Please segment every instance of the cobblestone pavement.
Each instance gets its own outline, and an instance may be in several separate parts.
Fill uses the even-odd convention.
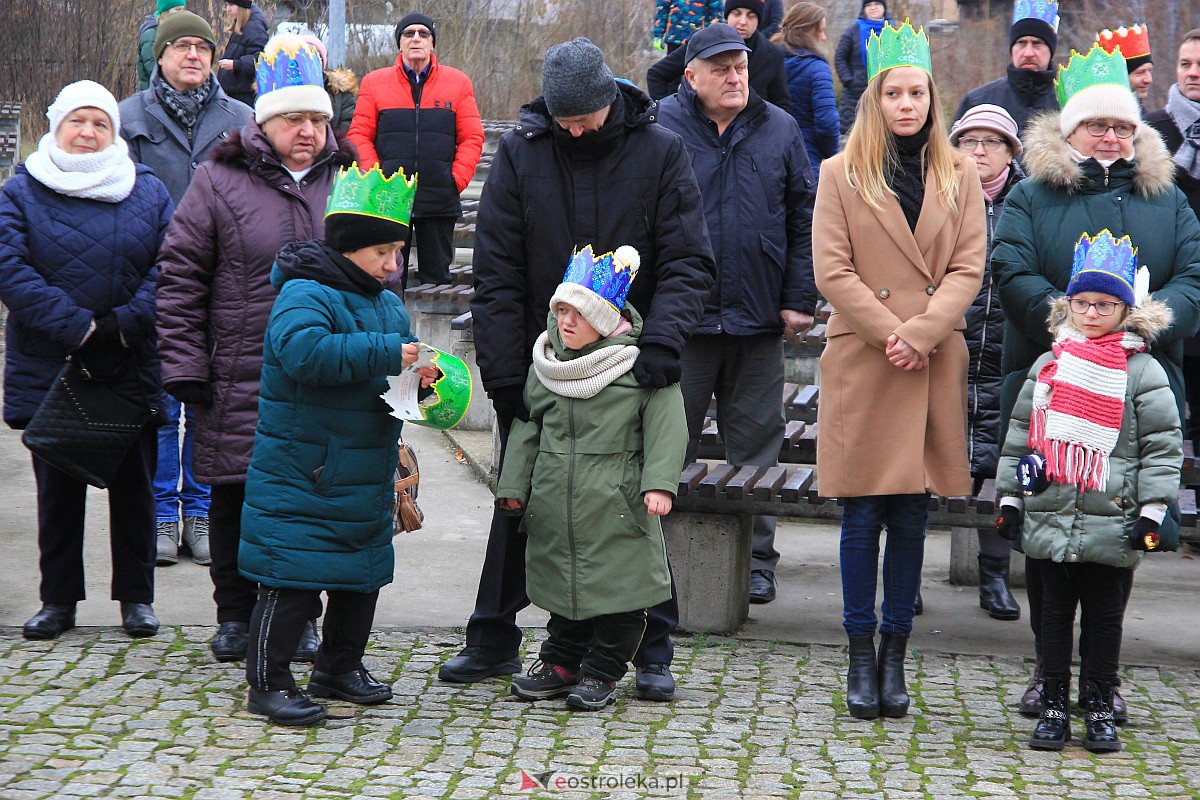
[[[435,680],[436,666],[461,643],[461,632],[448,629],[377,632],[367,657],[375,676],[394,682],[395,701],[373,708],[331,704],[334,719],[315,729],[288,730],[247,714],[240,666],[214,664],[205,649],[212,627],[166,628],[154,639],[131,641],[114,628],[76,629],[54,642],[24,642],[12,628],[0,635],[0,798],[195,798],[201,800],[328,798],[656,797],[939,798],[1194,798],[1200,795],[1200,730],[1196,721],[1200,676],[1195,669],[1128,668],[1124,676],[1133,719],[1123,730],[1124,752],[1095,757],[1074,743],[1062,754],[1036,753],[1022,746],[1032,723],[1016,714],[1011,702],[1023,689],[1030,665],[1011,658],[914,653],[910,667],[913,713],[906,719],[862,723],[847,716],[841,695],[845,648],[705,638],[679,640],[675,668],[681,688],[673,705],[636,701],[627,677],[618,704],[598,713],[567,712],[559,700],[526,704],[508,696],[504,679],[458,687]],[[296,668],[302,684],[308,667]]]

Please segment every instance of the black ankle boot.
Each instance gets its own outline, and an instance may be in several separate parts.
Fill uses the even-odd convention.
[[[1009,557],[986,556],[981,554],[978,558],[980,581],[979,587],[980,605],[992,618],[1000,620],[1016,620],[1020,618],[1021,610],[1009,587]]]
[[[849,661],[846,698],[849,712],[852,717],[859,719],[873,719],[879,716],[880,706],[874,636],[849,636]]]
[[[1120,750],[1122,746],[1116,728],[1112,707],[1113,685],[1089,680],[1085,686],[1086,701],[1085,712],[1085,723],[1086,729],[1083,747],[1092,752],[1110,752]]]
[[[1044,750],[1061,751],[1070,739],[1070,717],[1068,697],[1069,689],[1067,680],[1047,676],[1044,680],[1042,695],[1042,711],[1029,741],[1029,746],[1036,750]]]
[[[882,633],[881,639],[878,664],[880,707],[881,715],[887,717],[904,717],[908,711],[910,700],[906,686],[904,667],[907,649],[908,635],[889,633]]]

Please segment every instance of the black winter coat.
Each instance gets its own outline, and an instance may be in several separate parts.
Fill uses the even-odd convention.
[[[561,281],[574,248],[590,244],[599,254],[627,244],[638,249],[642,265],[627,299],[645,318],[640,345],[659,345],[678,355],[698,322],[716,272],[698,187],[681,139],[656,123],[659,105],[630,84],[618,82],[619,95],[603,128],[574,140],[553,122],[542,97],[521,108],[519,125],[502,136],[481,198],[473,259],[475,294],[471,304],[478,364],[486,391],[525,384],[535,340],[545,328],[550,298]]]
[[[1000,392],[1003,378],[1002,363],[1003,335],[1005,320],[997,289],[993,282],[989,264],[995,228],[1001,215],[1008,192],[1025,177],[1014,160],[1008,179],[995,200],[984,198],[987,217],[987,252],[989,261],[985,261],[984,279],[979,294],[965,314],[966,328],[964,333],[969,355],[967,383],[968,456],[971,475],[978,477],[994,477],[1003,435],[1000,425]]]
[[[225,92],[232,97],[253,106],[256,92],[256,84],[255,79],[257,58],[264,48],[269,38],[269,24],[265,15],[257,5],[252,5],[251,16],[244,26],[241,34],[231,34],[219,59],[230,59],[235,62],[232,70],[217,70],[218,79]]]
[[[868,73],[859,40],[859,27],[856,20],[844,31],[836,47],[834,63],[836,72],[842,85],[842,91],[839,97],[839,106],[841,130],[842,134],[846,134],[854,123],[857,112],[857,104],[868,82]]]
[[[1017,124],[1019,133],[1023,134],[1028,121],[1039,112],[1059,110],[1053,87],[1055,70],[1035,71],[1021,69],[1008,65],[1007,76],[970,90],[964,97],[955,115],[955,120],[960,119],[969,109],[982,104],[995,104],[1007,110]]]
[[[784,62],[785,52],[757,31],[753,35],[743,41],[752,51],[748,57],[748,75],[751,88],[763,98],[791,113],[792,109]],[[647,70],[648,93],[653,99],[660,100],[673,94],[679,89],[685,69],[686,47],[681,47],[665,56]]]
[[[1183,137],[1177,126],[1165,109],[1147,114],[1144,121],[1159,133],[1169,153],[1174,155],[1183,143]],[[1200,180],[1193,178],[1183,169],[1176,165],[1175,172],[1175,185],[1183,191],[1192,209],[1200,216]]]

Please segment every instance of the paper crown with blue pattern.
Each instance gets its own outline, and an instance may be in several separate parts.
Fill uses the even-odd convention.
[[[1137,265],[1137,251],[1128,235],[1117,239],[1107,228],[1093,236],[1083,233],[1075,246],[1070,281],[1066,291],[1068,297],[1083,292],[1098,292],[1114,296],[1123,301],[1131,308],[1138,304],[1144,292],[1135,292],[1135,285],[1140,277]]]
[[[1048,25],[1054,32],[1058,31],[1060,19],[1059,12],[1059,6],[1057,0],[1015,0],[1012,19],[1013,24],[1026,19],[1038,20]]]
[[[909,66],[919,68],[932,76],[930,48],[927,36],[922,28],[914,29],[909,20],[905,19],[901,25],[896,26],[886,21],[879,33],[872,31],[866,46],[868,73],[869,81],[888,69]]]
[[[552,310],[559,302],[573,305],[602,336],[608,336],[616,329],[620,321],[620,314],[640,265],[640,256],[635,248],[626,244],[596,258],[591,244],[575,251],[569,262],[562,282],[549,303]]]
[[[323,74],[320,57],[316,49],[298,36],[290,34],[278,34],[268,41],[256,64],[256,77],[257,97],[255,103],[255,121],[260,124],[277,115],[301,112],[320,113],[332,118],[332,106],[328,93],[324,90]]]

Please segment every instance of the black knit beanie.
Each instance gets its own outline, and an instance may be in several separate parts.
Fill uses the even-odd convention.
[[[865,6],[871,3],[877,2],[884,6],[884,16],[886,19],[887,13],[887,5],[886,0],[862,0],[860,11],[860,17],[865,9]]]
[[[334,213],[325,218],[325,240],[329,247],[340,253],[349,253],[365,247],[405,240],[408,235],[408,227],[398,222],[377,217],[351,213]]]
[[[398,49],[401,44],[401,35],[404,30],[411,25],[417,24],[424,25],[431,32],[431,42],[434,48],[436,48],[436,25],[430,17],[424,14],[417,12],[411,12],[402,18],[397,25],[395,32],[395,39]]]
[[[763,16],[764,4],[763,0],[726,0],[724,8],[724,14],[727,19],[733,9],[740,8],[744,8],[756,14],[760,22]]]
[[[1053,59],[1057,44],[1057,35],[1053,28],[1045,21],[1034,18],[1024,18],[1013,23],[1010,32],[1010,51],[1018,39],[1027,36],[1032,36],[1042,40],[1049,46],[1051,58]]]

